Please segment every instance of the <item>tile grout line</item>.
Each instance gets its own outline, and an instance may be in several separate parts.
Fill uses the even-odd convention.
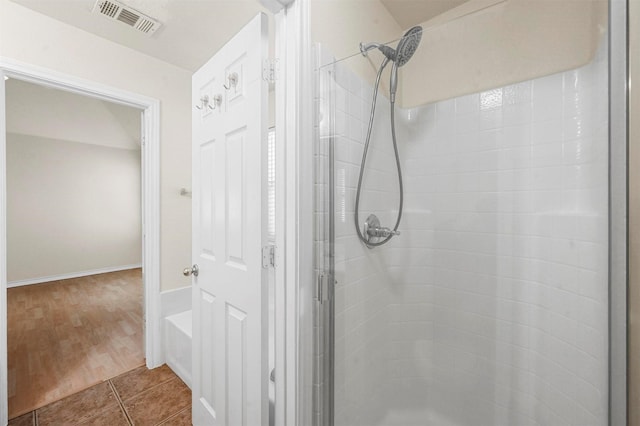
[[[181,414],[187,411],[187,410],[191,410],[191,406],[189,406],[173,414],[159,422],[156,426],[160,426],[164,425],[169,421]]]
[[[113,379],[127,374],[126,372],[111,379],[104,380],[114,396],[115,396],[117,403],[125,417],[128,425],[131,426],[135,425],[133,419],[127,410],[123,399],[119,393]],[[126,399],[129,401],[144,395],[158,387],[169,384],[174,381],[178,383],[183,381],[178,376],[174,375],[170,377],[145,389],[144,389]],[[185,411],[191,407],[184,407],[184,408],[160,420],[156,425],[160,425],[165,424],[172,419],[187,412]],[[39,409],[31,411],[32,416],[31,425],[34,426],[39,426]],[[94,416],[89,418],[88,421],[99,415],[94,412]]]
[[[130,426],[134,424],[128,413],[120,396],[116,389],[114,384],[113,384],[111,379],[108,379],[108,383],[117,400],[120,407],[125,416],[126,419]]]
[[[172,381],[178,381],[184,383],[177,375],[154,385],[128,398],[127,401],[129,401],[139,397],[148,393],[154,389],[158,387],[168,383]],[[171,414],[167,417],[161,420],[154,425],[158,426],[165,423],[169,420],[186,410],[191,408],[191,402],[189,406],[182,409],[175,413]],[[133,421],[131,419],[131,424],[135,426]],[[113,384],[114,388],[115,390],[115,386]]]
[[[146,388],[138,393],[134,395],[129,397],[127,400],[131,400],[132,399],[140,396],[147,393],[152,390],[171,381],[172,380],[178,379],[182,380],[177,376],[175,376],[161,382],[157,383],[150,387]],[[114,387],[115,389],[115,384]]]

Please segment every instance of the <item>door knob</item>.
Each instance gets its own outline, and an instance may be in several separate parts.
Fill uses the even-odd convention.
[[[183,270],[183,275],[188,277],[188,276],[192,275],[196,277],[197,277],[199,273],[199,269],[197,264],[195,264],[190,268],[188,267]]]

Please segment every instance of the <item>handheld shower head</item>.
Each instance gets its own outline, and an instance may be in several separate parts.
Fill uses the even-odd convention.
[[[407,63],[415,53],[421,40],[423,30],[421,26],[414,26],[403,35],[395,49],[380,43],[360,43],[360,49],[362,54],[366,56],[368,51],[376,48],[382,52],[386,58],[384,66],[390,59],[393,63],[390,79],[390,100],[395,103],[395,97],[397,89],[397,69]]]
[[[414,54],[421,40],[422,34],[422,26],[415,26],[407,31],[400,40],[395,50],[394,49],[384,44],[378,43],[360,43],[360,50],[362,54],[366,56],[369,50],[378,49],[384,54],[386,58],[396,63],[398,67],[405,65]]]
[[[422,34],[422,27],[416,26],[406,32],[405,34],[399,42],[395,50],[395,57],[390,78],[390,98],[391,102],[395,102],[395,98],[397,90],[397,80],[398,82],[397,72],[398,68],[406,64],[414,54],[421,40]]]

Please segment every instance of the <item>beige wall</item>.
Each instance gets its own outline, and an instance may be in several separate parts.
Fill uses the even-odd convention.
[[[629,310],[629,323],[628,327],[629,345],[628,360],[629,372],[629,398],[628,402],[629,412],[629,425],[640,425],[640,119],[638,119],[640,112],[640,61],[640,0],[630,0],[629,5],[629,21],[630,83],[631,87],[629,101],[629,231],[629,291],[628,296]]]
[[[190,199],[179,195],[180,187],[190,187],[191,175],[190,143],[191,139],[191,112],[190,97],[191,75],[189,71],[179,68],[47,17],[6,0],[0,0],[0,56],[71,75],[121,89],[160,99],[161,105],[161,154],[161,289],[166,290],[188,285],[191,281],[180,274],[184,266],[190,264],[191,224]]]
[[[9,282],[35,279],[140,264],[141,256],[140,151],[122,149],[9,133],[7,139],[7,269]]]
[[[403,69],[401,84],[403,107],[410,107],[502,86],[576,68],[589,62],[596,50],[600,36],[606,29],[607,2],[603,0],[559,1],[550,0],[509,0],[442,24],[431,26],[429,22],[423,23],[424,31],[420,47],[413,58]],[[471,4],[485,1],[472,0]]]
[[[457,8],[422,24],[424,31],[420,47],[408,64],[402,68],[399,90],[399,104],[406,108],[503,86],[579,67],[591,60],[606,29],[607,0],[580,0],[573,1],[539,0],[471,0]],[[401,28],[380,1],[344,0],[312,0],[312,39],[325,45],[338,59],[359,53],[359,43],[373,41],[384,42],[399,38],[408,28]],[[345,61],[350,68],[367,81],[373,82],[382,57],[378,52],[372,52],[369,59],[358,55]],[[386,74],[382,80],[384,86],[383,93],[389,93]]]
[[[357,53],[356,57],[348,60],[349,67],[365,80],[371,83],[375,81],[376,72],[383,58],[378,51],[370,51],[370,58],[365,58],[359,54],[359,42],[388,42],[399,38],[404,31],[379,0],[311,0],[311,34],[313,43],[321,43],[337,58],[344,58]],[[382,78],[383,86],[388,94],[388,69]]]
[[[61,140],[71,141],[124,149],[140,149],[141,139],[141,110],[127,106],[101,100],[61,90],[57,90],[15,79],[10,79],[5,82],[7,108],[6,113],[7,133],[23,134]]]

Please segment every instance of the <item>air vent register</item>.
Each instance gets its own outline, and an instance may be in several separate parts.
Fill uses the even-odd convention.
[[[110,19],[119,21],[147,35],[152,35],[161,25],[158,21],[132,8],[114,0],[97,0],[96,4],[94,5],[93,12],[104,16]]]

